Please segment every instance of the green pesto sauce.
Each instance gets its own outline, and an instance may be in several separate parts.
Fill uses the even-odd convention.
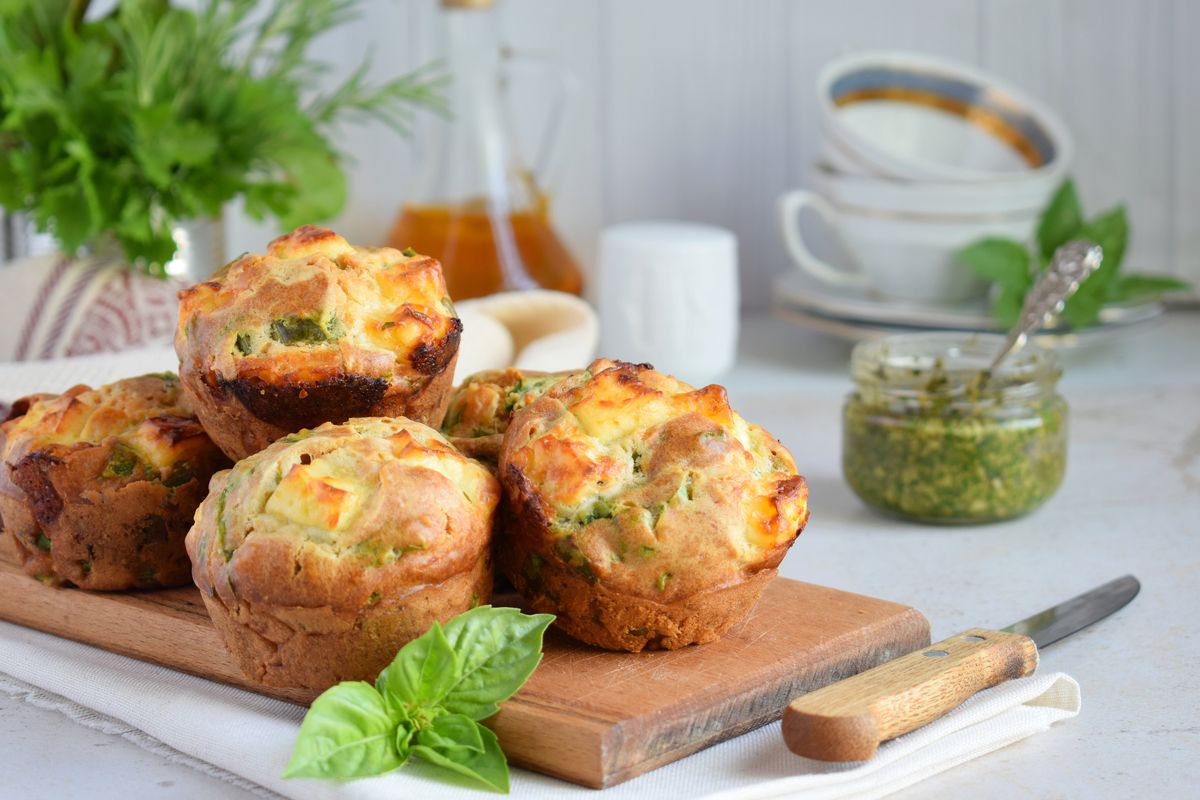
[[[1013,411],[1000,409],[969,394],[952,403],[937,400],[902,404],[868,401],[859,392],[851,396],[844,409],[843,470],[848,483],[863,501],[883,511],[924,521],[954,523],[989,522],[1017,516],[1036,508],[1058,489],[1065,471],[1066,404],[1055,395],[1042,397]]]

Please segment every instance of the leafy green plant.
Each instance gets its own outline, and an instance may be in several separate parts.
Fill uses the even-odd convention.
[[[546,614],[526,615],[515,609],[480,606],[452,619],[443,626],[436,623],[423,635],[405,645],[373,685],[360,681],[340,683],[321,694],[313,703],[302,724],[285,778],[304,777],[347,779],[385,774],[404,765],[413,756],[481,782],[496,791],[509,791],[508,763],[494,733],[477,722],[498,712],[498,704],[515,694],[540,663],[543,634],[554,617]]]
[[[326,95],[308,91],[328,67],[308,55],[315,37],[354,18],[363,0],[208,0],[197,10],[175,7],[165,0],[121,0],[109,14],[94,20],[85,17],[91,0],[0,0],[0,206],[30,214],[40,229],[51,232],[67,253],[110,237],[117,242],[130,262],[155,275],[176,250],[170,228],[180,221],[219,214],[225,203],[241,195],[249,215],[260,220],[271,214],[286,228],[331,218],[345,205],[344,157],[332,143],[338,122],[373,118],[404,134],[416,108],[441,109],[439,89],[445,79],[428,66],[377,86],[366,81],[367,61]]]
[[[1167,292],[1191,288],[1189,284],[1173,277],[1142,274],[1121,274],[1120,270],[1129,237],[1129,226],[1124,206],[1119,206],[1086,221],[1073,181],[1068,179],[1062,184],[1041,216],[1036,237],[1036,249],[1031,252],[1023,243],[1008,239],[988,238],[972,243],[957,253],[960,261],[982,277],[997,285],[991,312],[1002,325],[1011,326],[1017,321],[1025,295],[1046,267],[1055,250],[1064,243],[1077,239],[1091,240],[1103,248],[1104,256],[1101,266],[1066,303],[1062,316],[1071,326],[1078,328],[1095,324],[1105,303],[1134,301]]]

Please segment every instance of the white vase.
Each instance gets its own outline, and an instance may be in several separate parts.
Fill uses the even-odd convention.
[[[169,276],[163,280],[131,268],[114,245],[95,247],[75,258],[62,255],[19,216],[7,216],[2,227],[5,235],[0,252],[19,256],[0,264],[0,317],[7,323],[0,327],[0,361],[23,361],[75,356],[170,344],[173,337],[177,312],[176,295],[180,288],[207,278],[225,260],[221,219],[199,220],[177,226],[172,233],[178,247],[175,257],[164,266]]]

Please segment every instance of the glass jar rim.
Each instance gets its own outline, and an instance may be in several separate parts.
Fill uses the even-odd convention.
[[[873,386],[894,397],[968,399],[972,402],[1009,400],[1033,397],[1053,390],[1061,374],[1060,362],[1054,353],[1030,342],[1007,358],[996,371],[988,372],[987,368],[1004,343],[1005,337],[998,334],[962,332],[923,332],[894,335],[862,342],[855,346],[851,358],[851,372],[857,384]]]

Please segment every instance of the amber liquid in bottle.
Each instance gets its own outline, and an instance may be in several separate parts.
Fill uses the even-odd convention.
[[[522,287],[511,285],[500,262],[506,246],[504,234],[498,235],[492,219],[480,204],[448,205],[423,205],[407,204],[393,227],[388,244],[398,249],[409,247],[440,260],[451,296],[455,301]],[[549,224],[547,208],[543,207],[512,212],[507,217],[520,264],[509,267],[524,273],[543,288],[579,294],[582,290],[581,270]]]

